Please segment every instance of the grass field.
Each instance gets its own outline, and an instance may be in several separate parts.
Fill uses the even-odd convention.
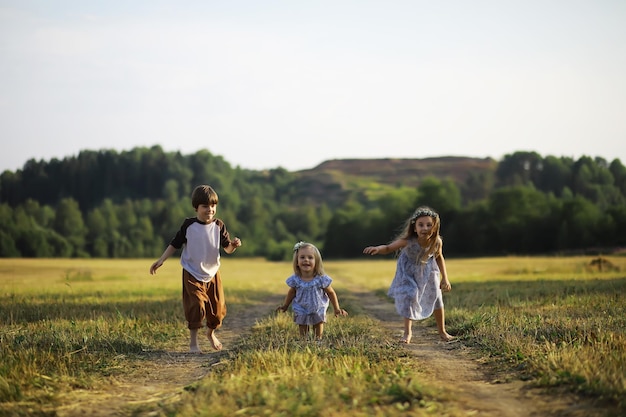
[[[180,303],[180,267],[175,259],[168,261],[154,277],[147,273],[151,260],[0,259],[0,411],[9,410],[16,415],[43,415],[69,391],[93,386],[121,372],[144,351],[184,348],[188,337]],[[447,260],[448,274],[454,290],[445,297],[448,330],[482,353],[492,366],[510,370],[512,375],[610,404],[618,412],[625,412],[626,372],[626,257],[606,257],[610,264],[595,265],[592,257],[512,257],[504,258]],[[298,342],[293,324],[287,316],[260,317],[250,336],[241,342],[229,363],[218,368],[192,389],[194,401],[162,408],[161,415],[265,415],[317,416],[332,408],[336,415],[400,415],[410,410],[420,416],[440,413],[447,408],[437,391],[421,384],[416,366],[403,359],[402,349],[383,342],[376,325],[349,294],[357,289],[384,295],[393,275],[395,264],[391,258],[359,261],[332,261],[324,264],[343,305],[342,295],[352,316],[328,327],[326,336],[333,349]],[[285,278],[291,273],[291,263],[227,257],[222,266],[229,305],[242,308],[286,292]]]

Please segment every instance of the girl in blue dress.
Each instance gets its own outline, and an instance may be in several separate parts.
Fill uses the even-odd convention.
[[[417,208],[413,214],[405,223],[404,230],[394,241],[387,245],[371,246],[366,247],[363,252],[370,255],[387,254],[400,250],[394,278],[387,294],[394,299],[397,312],[404,318],[404,334],[401,342],[409,344],[412,336],[412,321],[424,319],[434,314],[439,334],[443,341],[450,341],[455,339],[446,332],[444,308],[442,296],[442,291],[450,291],[451,287],[447,274],[444,257],[442,251],[442,240],[439,234],[440,224],[439,215],[431,208],[424,206]]]
[[[299,326],[300,336],[308,336],[310,326],[312,326],[316,340],[321,340],[326,319],[326,312],[330,303],[332,303],[335,316],[348,316],[347,312],[340,308],[337,296],[334,290],[331,286],[332,280],[329,276],[325,274],[320,252],[313,244],[305,242],[299,242],[294,246],[293,265],[294,274],[286,280],[289,290],[283,304],[276,309],[285,312],[293,301],[294,322]]]

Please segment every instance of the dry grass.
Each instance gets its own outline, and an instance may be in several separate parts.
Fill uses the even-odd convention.
[[[0,403],[53,404],[61,393],[80,387],[87,388],[107,377],[123,371],[134,354],[184,344],[187,336],[180,307],[180,268],[176,260],[169,260],[153,278],[147,271],[152,260],[96,260],[0,259]],[[623,411],[626,388],[626,299],[626,257],[606,257],[614,268],[597,269],[591,257],[553,258],[510,258],[448,260],[448,273],[454,290],[445,296],[448,330],[457,333],[465,342],[481,349],[491,362],[537,383],[611,402]],[[436,392],[420,385],[415,371],[396,349],[379,342],[374,323],[362,315],[357,302],[348,297],[351,318],[328,327],[327,340],[333,349],[296,341],[294,325],[283,316],[262,318],[250,338],[242,342],[234,357],[215,368],[206,382],[193,388],[193,398],[183,409],[169,410],[183,416],[201,414],[228,415],[238,410],[242,415],[269,412],[273,415],[320,415],[323,408],[337,410],[336,415],[394,415],[411,408],[416,415],[441,412],[445,409]],[[291,272],[290,262],[267,262],[262,259],[225,259],[222,269],[228,300],[238,306],[252,305],[287,291],[285,280]],[[358,261],[337,261],[324,263],[340,299],[354,288],[384,295],[394,273],[395,261],[381,258]],[[224,408],[207,410],[205,404],[219,404]]]
[[[615,403],[621,409],[625,409],[626,376],[626,257],[604,257],[602,271],[598,266],[597,257],[514,257],[453,260],[447,262],[448,275],[454,290],[445,297],[449,329],[461,335],[469,343],[480,348],[491,358],[491,362],[508,368],[539,385],[555,387]],[[394,273],[394,263],[386,261],[371,261],[366,268],[351,262],[340,262],[328,270],[383,295]]]

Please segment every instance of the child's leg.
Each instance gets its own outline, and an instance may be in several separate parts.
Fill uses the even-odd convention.
[[[220,271],[217,271],[216,274],[206,287],[207,302],[206,303],[206,320],[208,329],[207,332],[207,337],[211,344],[215,350],[222,350],[222,344],[216,336],[215,331],[220,328],[227,311],[222,284]]]
[[[206,317],[207,327],[214,329],[219,329],[226,315],[227,311],[220,270],[216,274],[211,281],[207,284],[205,289],[206,293]]]
[[[319,322],[321,323],[316,324],[313,326],[315,335],[315,337],[317,340],[321,340],[322,338],[324,327],[324,322]]]
[[[308,334],[309,330],[309,326],[307,325],[299,325],[299,333],[301,337],[306,337]]]
[[[199,329],[195,328],[197,329],[189,329],[190,333],[190,343],[189,347],[191,353],[202,353],[200,347],[199,349],[197,334],[198,336],[198,331]]]
[[[197,337],[199,328],[203,327],[203,320],[205,316],[205,304],[207,299],[204,289],[203,283],[196,280],[193,276],[183,269],[182,276],[182,289],[183,307],[188,326],[190,333],[190,341],[189,348],[191,353],[201,353]]]
[[[443,341],[450,341],[454,339],[454,337],[450,335],[446,332],[445,325],[445,314],[443,306],[442,308],[434,310],[434,314],[438,330],[440,337]]]
[[[204,283],[197,281],[193,276],[183,269],[182,278],[182,295],[183,307],[189,330],[190,329],[197,329],[203,327],[203,322],[205,318],[206,314],[205,306],[208,300]]]
[[[222,344],[216,336],[215,333],[215,329],[209,328],[208,327],[207,333],[207,337],[211,343],[212,347],[216,350],[221,350],[222,348]]]
[[[403,343],[409,344],[411,340],[412,336],[412,320],[408,318],[404,317],[404,333],[403,337],[401,340],[402,344]]]

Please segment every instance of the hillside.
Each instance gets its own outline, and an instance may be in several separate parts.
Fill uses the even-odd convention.
[[[326,161],[311,169],[296,172],[298,188],[302,190],[301,197],[314,200],[325,201],[331,206],[344,201],[347,195],[359,190],[370,189],[377,185],[395,187],[399,186],[416,187],[427,177],[434,177],[438,179],[451,179],[458,184],[464,184],[470,175],[494,174],[499,162],[489,158],[451,157],[437,157],[435,158],[413,159],[340,159]]]
[[[311,170],[298,171],[302,176],[317,175],[328,173],[337,173],[343,176],[367,178],[374,181],[393,185],[400,184],[412,186],[419,184],[421,179],[428,176],[433,176],[441,179],[450,178],[459,183],[463,183],[471,173],[494,172],[497,166],[497,161],[489,158],[449,157],[435,157],[437,158],[414,159],[342,159],[325,161]]]

